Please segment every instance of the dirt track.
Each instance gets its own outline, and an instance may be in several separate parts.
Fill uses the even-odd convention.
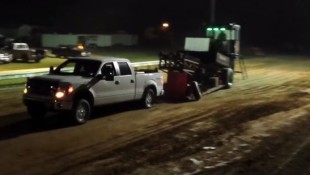
[[[136,107],[131,107],[127,104],[105,107],[96,111],[95,118],[85,125],[79,126],[71,126],[69,122],[60,116],[48,118],[44,126],[38,128],[33,125],[27,117],[21,104],[14,102],[16,113],[12,110],[4,112],[0,119],[0,152],[1,156],[0,163],[1,174],[70,174],[135,174],[161,175],[172,174],[213,174],[217,175],[262,174],[274,175],[291,174],[310,174],[310,124],[310,57],[283,57],[272,56],[246,60],[249,79],[242,79],[242,74],[236,74],[234,88],[227,90],[221,90],[205,96],[198,102],[176,103],[161,102],[150,110],[141,110]]]

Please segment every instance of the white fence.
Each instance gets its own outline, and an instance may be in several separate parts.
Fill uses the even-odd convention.
[[[41,38],[42,42],[42,46],[48,48],[53,48],[58,47],[61,45],[76,45],[80,43],[82,43],[89,47],[107,47],[115,45],[124,45],[129,46],[136,45],[139,38],[135,35],[125,34],[115,34],[107,35],[101,34],[97,35],[91,34],[43,34]]]

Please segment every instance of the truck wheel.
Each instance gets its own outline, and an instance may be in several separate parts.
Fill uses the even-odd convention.
[[[230,68],[226,68],[222,69],[222,80],[224,87],[224,88],[228,89],[232,87],[233,83],[233,70]]]
[[[34,121],[42,121],[45,116],[46,112],[46,111],[43,107],[39,107],[29,106],[27,108],[28,115],[29,114]]]
[[[147,88],[144,93],[142,100],[142,106],[145,108],[151,108],[153,104],[155,99],[155,95],[154,91],[150,88]]]
[[[83,124],[87,122],[90,117],[91,113],[91,107],[89,103],[86,99],[79,99],[75,105],[74,107],[73,116],[74,122],[78,124]]]
[[[194,96],[196,101],[200,100],[201,96],[201,92],[198,84],[196,81],[194,81],[190,84],[191,90]]]

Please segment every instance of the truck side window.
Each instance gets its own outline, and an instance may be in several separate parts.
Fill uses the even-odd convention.
[[[67,64],[63,64],[62,66],[58,68],[58,70],[59,68],[58,73],[63,74],[74,74],[76,65],[76,62],[68,62]]]
[[[123,75],[131,75],[132,73],[130,68],[127,62],[118,62],[120,70],[120,74]]]
[[[116,74],[114,66],[112,62],[110,63],[108,63],[104,64],[101,70],[102,74],[105,75],[114,75],[115,77]]]

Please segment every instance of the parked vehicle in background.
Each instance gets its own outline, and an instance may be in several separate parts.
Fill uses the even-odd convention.
[[[27,62],[31,61],[40,62],[44,57],[45,59],[46,55],[45,50],[41,49],[30,49],[27,43],[10,43],[3,48],[5,52],[6,52],[11,55],[12,55],[12,61],[23,60],[21,61]]]
[[[11,53],[10,55],[9,53],[2,50],[0,50],[0,62],[4,63],[8,63],[12,61],[13,58]]]
[[[91,52],[87,51],[83,45],[80,44],[75,46],[66,45],[62,45],[57,48],[53,49],[52,50],[52,54],[56,55],[54,56],[57,57],[62,57],[66,58],[71,57],[86,57],[91,55]]]
[[[129,61],[125,59],[106,57],[101,58],[70,58],[60,65],[55,70],[51,66],[49,75],[28,78],[24,92],[23,101],[27,108],[28,112],[33,119],[42,119],[47,111],[70,111],[75,122],[79,124],[85,123],[91,115],[93,107],[103,105],[116,103],[136,100],[140,101],[141,105],[146,108],[151,108],[154,101],[157,96],[163,95],[163,74],[156,71],[140,72],[136,72]]]

